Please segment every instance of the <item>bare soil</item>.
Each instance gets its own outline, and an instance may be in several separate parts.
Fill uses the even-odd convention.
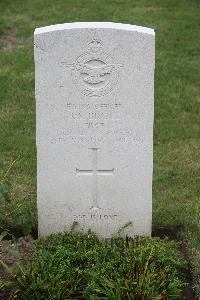
[[[195,295],[193,287],[193,281],[191,264],[189,255],[188,250],[188,242],[186,241],[181,241],[180,248],[179,250],[186,260],[187,262],[186,282],[186,286],[183,289],[182,293],[181,300],[200,300]],[[169,227],[157,228],[153,229],[152,236],[157,236],[161,238],[169,237],[171,240],[175,240],[180,241],[180,232],[181,226],[177,226],[175,227],[167,228]]]
[[[11,50],[13,47],[14,46],[16,45],[17,41],[17,36],[16,38],[17,31],[16,27],[10,27],[12,28],[8,28],[10,29],[6,31],[6,34],[1,35],[0,38],[0,42],[3,48],[7,50]]]
[[[6,240],[0,241],[0,261],[2,261],[7,265],[8,269],[12,272],[12,270],[16,264],[22,265],[26,263],[32,256],[34,252],[34,241],[33,237],[30,235],[26,237],[21,237],[16,240],[17,241]],[[8,270],[4,270],[6,269],[0,264],[0,279],[7,279],[7,280],[11,279],[11,276]],[[1,300],[5,300],[12,299],[12,297],[10,298],[11,293],[12,295],[12,289],[7,292],[2,292],[0,289],[0,298]]]

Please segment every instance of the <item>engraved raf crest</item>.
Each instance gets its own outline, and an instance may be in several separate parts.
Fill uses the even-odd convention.
[[[89,41],[87,51],[82,54],[78,57],[74,63],[68,65],[71,69],[72,79],[75,85],[81,93],[87,96],[92,97],[94,96],[99,97],[103,96],[111,92],[116,85],[118,78],[119,68],[122,65],[116,64],[112,56],[111,56],[103,50],[103,44],[101,40],[95,35],[92,40]]]

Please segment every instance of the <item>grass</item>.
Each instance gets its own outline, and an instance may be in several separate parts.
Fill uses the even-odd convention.
[[[200,4],[198,0],[154,0],[150,1],[144,0],[89,0],[65,0],[52,1],[48,0],[0,0],[0,105],[1,109],[0,118],[0,174],[1,188],[0,221],[2,230],[14,228],[23,228],[24,234],[32,228],[37,228],[36,205],[36,159],[35,136],[34,68],[33,55],[33,34],[34,28],[52,24],[79,21],[107,21],[128,23],[155,28],[156,34],[155,114],[154,143],[153,219],[153,227],[155,233],[162,229],[165,233],[175,231],[179,238],[187,240],[195,278],[196,290],[200,297],[200,233],[200,203],[199,199],[200,191],[200,165],[199,152],[200,148],[199,117],[200,98],[199,93],[200,45],[199,14]],[[8,173],[9,166],[17,159]]]
[[[37,242],[37,249],[33,258],[25,267],[19,268],[15,271],[11,272],[13,279],[9,281],[2,280],[1,285],[4,290],[12,288],[11,299],[18,299],[27,300],[32,299],[45,300],[49,299],[53,300],[70,299],[89,299],[128,300],[135,299],[139,300],[152,299],[162,300],[169,299],[175,300],[180,298],[186,264],[180,253],[177,252],[177,242],[166,240],[161,240],[158,238],[128,238],[116,237],[107,242],[100,241],[93,233],[79,234],[72,232],[61,235],[53,235],[46,239]],[[9,267],[5,267],[10,274]]]

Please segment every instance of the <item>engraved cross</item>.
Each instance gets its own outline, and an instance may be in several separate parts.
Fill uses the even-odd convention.
[[[92,193],[93,203],[91,209],[99,209],[98,202],[98,182],[97,184],[98,179],[98,175],[103,176],[109,175],[113,175],[114,173],[114,168],[112,169],[104,170],[106,169],[101,169],[101,170],[97,168],[97,151],[100,149],[98,148],[88,148],[92,150],[92,169],[83,170],[76,168],[76,170],[77,176],[82,175],[88,175],[93,176],[93,182]]]

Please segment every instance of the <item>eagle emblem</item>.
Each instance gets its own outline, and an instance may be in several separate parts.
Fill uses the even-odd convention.
[[[115,63],[114,58],[103,50],[103,44],[101,40],[95,35],[93,39],[89,41],[87,51],[82,54],[71,64],[67,64],[64,62],[62,63],[71,69],[71,73],[73,82],[80,92],[86,96],[93,97],[100,97],[105,95],[112,91],[116,85],[118,78],[119,73],[119,69],[122,65]]]
[[[93,67],[85,65],[81,71],[79,72],[83,75],[86,75],[83,80],[87,83],[90,84],[98,84],[105,81],[106,80],[106,76],[112,73],[113,70],[114,72],[114,66],[112,65],[107,65],[100,67]]]

